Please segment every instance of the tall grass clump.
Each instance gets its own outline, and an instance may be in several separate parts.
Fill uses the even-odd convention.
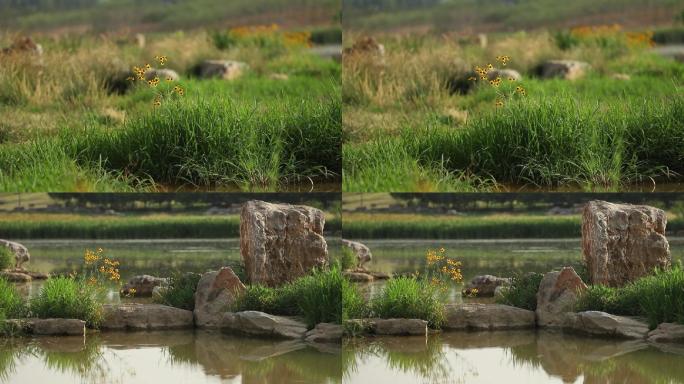
[[[347,279],[343,279],[342,284],[342,320],[357,319],[366,317],[370,311],[367,302],[358,290],[356,286]]]
[[[684,324],[684,271],[681,266],[675,266],[668,270],[658,270],[652,275],[643,277],[623,287],[615,288],[596,285],[590,287],[581,295],[577,305],[579,310],[597,310],[622,315],[646,316],[651,328],[655,328],[659,324],[665,322],[673,322]]]
[[[337,266],[327,270],[313,272],[309,275],[299,278],[282,286],[274,288],[257,285],[247,287],[244,293],[238,297],[234,305],[235,311],[255,310],[277,315],[301,316],[310,328],[321,322],[328,322],[341,323],[342,315],[342,276]]]
[[[169,279],[169,284],[160,291],[160,296],[155,298],[156,302],[166,305],[191,311],[194,310],[195,304],[195,297],[194,297],[201,275],[194,273],[187,273],[175,272]]]
[[[502,296],[497,299],[497,303],[508,305],[533,311],[536,310],[537,303],[537,299],[536,295],[543,276],[541,273],[529,273],[527,274],[518,274],[513,276],[510,287],[508,287],[502,290]]]
[[[102,309],[103,299],[95,286],[88,284],[84,281],[66,277],[57,277],[47,280],[39,294],[30,300],[30,307],[32,315],[39,318],[63,318],[80,319],[86,321],[87,326],[95,328],[103,321],[103,313]]]
[[[370,304],[373,315],[383,318],[411,318],[422,319],[428,321],[428,326],[432,328],[439,328],[446,323],[446,310],[443,302],[438,299],[438,288],[423,280],[419,280],[414,277],[400,277],[389,280],[380,294],[372,299]]]
[[[27,309],[25,303],[15,288],[14,285],[3,278],[0,278],[0,316],[6,318],[19,318],[25,316],[27,312]]]
[[[9,248],[4,246],[0,246],[0,270],[7,269],[12,267],[14,263],[14,256],[10,249]]]

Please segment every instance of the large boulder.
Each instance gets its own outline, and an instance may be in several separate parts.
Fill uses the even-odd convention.
[[[121,295],[140,297],[151,297],[155,287],[160,287],[168,285],[168,279],[165,278],[161,278],[149,275],[139,275],[133,277],[124,285],[120,291]]]
[[[14,254],[15,262],[15,268],[20,269],[22,268],[22,265],[30,260],[30,255],[27,248],[21,244],[16,242],[5,240],[0,239],[0,246],[6,247]]]
[[[274,204],[261,201],[249,201],[242,206],[240,226],[240,253],[245,266],[246,278],[252,284],[261,284],[269,286],[278,286],[307,274],[314,268],[326,266],[329,260],[326,239],[322,236],[325,220],[323,212],[313,207],[282,204]]]
[[[562,328],[576,332],[599,336],[624,338],[645,339],[649,331],[648,324],[642,320],[630,317],[620,316],[610,314],[598,311],[587,311],[583,312],[566,314],[565,323]]]
[[[420,319],[412,319],[396,318],[394,319],[372,319],[370,327],[373,334],[380,335],[412,335],[427,336],[427,330],[428,322]]]
[[[553,271],[545,274],[540,284],[537,294],[537,304],[536,315],[538,326],[558,327],[562,327],[566,318],[566,314],[574,311],[577,300],[581,292],[587,288],[586,285],[576,273],[572,267],[565,267],[560,271]]]
[[[145,72],[145,80],[148,81],[153,80],[156,76],[161,82],[168,81],[178,81],[180,78],[179,74],[175,71],[171,69],[165,68],[153,68]]]
[[[583,77],[590,66],[588,63],[574,60],[551,60],[542,64],[540,68],[540,73],[541,77],[546,79],[553,78],[560,78],[568,80],[574,80]]]
[[[365,245],[359,242],[348,240],[342,239],[342,245],[348,248],[355,254],[357,261],[357,267],[361,269],[365,263],[372,261],[372,254],[369,248]]]
[[[488,304],[470,303],[459,305],[451,305],[447,307],[447,323],[444,327],[445,329],[462,330],[468,329],[477,330],[491,330],[510,329],[535,328],[535,313],[529,310],[500,304]]]
[[[497,288],[504,286],[508,286],[512,283],[510,278],[502,278],[491,275],[479,275],[481,276],[476,276],[468,283],[466,285],[462,291],[462,295],[466,296],[489,297],[493,297]]]
[[[602,201],[591,201],[584,207],[582,229],[582,248],[583,258],[587,268],[590,283],[612,286],[621,286],[653,272],[654,268],[668,268],[671,263],[669,244],[665,236],[665,229],[667,222],[665,212],[657,208],[643,205],[615,204]]]
[[[156,304],[139,304],[108,304],[103,306],[104,315],[104,319],[100,327],[104,330],[159,330],[172,329],[191,328],[194,326],[193,317],[193,312],[186,310],[168,306]]]
[[[340,342],[342,338],[343,330],[342,326],[338,324],[328,323],[319,323],[311,330],[305,333],[305,339],[307,342],[320,343],[331,343]]]
[[[256,311],[246,311],[242,312],[228,312],[224,314],[221,325],[222,330],[226,332],[233,333],[267,337],[298,339],[303,338],[307,332],[307,328],[305,324],[293,317],[278,316]]]
[[[219,78],[227,80],[232,80],[242,76],[244,72],[248,69],[248,65],[246,63],[229,60],[205,60],[196,67],[196,74],[201,78]]]
[[[648,333],[648,341],[659,343],[684,343],[684,324],[666,323],[660,323],[657,328],[653,330]]]
[[[236,299],[246,288],[230,267],[222,267],[220,270],[204,273],[198,283],[195,295],[195,306],[194,310],[195,324],[199,327],[219,327],[222,322],[223,314],[230,310]]]

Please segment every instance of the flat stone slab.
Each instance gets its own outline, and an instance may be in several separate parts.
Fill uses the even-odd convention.
[[[599,311],[586,311],[584,312],[566,314],[566,319],[563,328],[565,330],[592,335],[621,338],[645,339],[650,331],[647,323],[637,318],[614,315]]]
[[[268,337],[296,339],[303,338],[307,332],[307,328],[305,324],[297,319],[292,317],[278,316],[256,311],[233,312],[224,313],[221,329],[226,332]]]
[[[100,327],[102,330],[160,330],[171,329],[194,328],[193,312],[186,310],[158,304],[135,304],[107,305],[103,305],[104,315],[104,320]]]
[[[420,319],[413,319],[397,318],[395,319],[373,319],[370,326],[373,333],[379,335],[416,335],[427,336],[427,330],[428,322]]]
[[[59,318],[47,319],[27,318],[25,319],[10,319],[5,321],[5,323],[10,325],[19,331],[29,334],[44,336],[84,336],[86,332],[86,322],[78,319],[65,319]]]
[[[368,273],[362,272],[358,272],[344,271],[343,276],[352,282],[365,283],[373,282],[376,278],[374,276]]]
[[[340,342],[342,338],[343,330],[342,326],[338,324],[326,323],[320,323],[315,326],[315,328],[305,333],[305,339],[307,342],[318,343],[336,343]]]
[[[460,330],[464,330],[468,329],[477,330],[494,330],[513,329],[534,328],[536,325],[534,312],[529,310],[500,304],[491,304],[469,303],[468,304],[454,305],[447,306],[447,323],[443,329]]]
[[[648,333],[648,341],[658,343],[684,343],[684,324],[666,323],[661,323],[657,328],[653,330]]]

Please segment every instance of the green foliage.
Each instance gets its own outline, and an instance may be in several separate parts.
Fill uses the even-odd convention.
[[[103,314],[102,305],[104,301],[100,291],[93,285],[88,284],[84,281],[66,277],[58,277],[47,280],[39,294],[30,300],[30,309],[33,316],[40,318],[65,318],[80,319],[85,321],[89,327],[97,328],[103,319]]]
[[[536,295],[543,276],[544,275],[540,273],[515,274],[512,278],[511,286],[503,289],[502,292],[502,297],[496,299],[498,303],[535,311],[537,304],[537,299]]]
[[[341,255],[339,261],[341,270],[347,270],[356,267],[357,263],[357,256],[351,248],[342,245],[341,251]]]
[[[302,316],[310,328],[321,322],[328,322],[341,323],[342,312],[342,283],[343,279],[338,268],[334,267],[329,270],[321,271],[315,271],[311,274],[297,279],[280,287],[273,288],[256,285],[247,287],[244,293],[238,297],[234,306],[235,311],[255,310],[277,315]]]
[[[655,30],[652,39],[656,43],[665,45],[668,44],[680,44],[684,43],[684,26],[678,26],[676,27],[667,28],[659,29]],[[684,18],[682,20],[684,23]],[[684,16],[684,12],[682,15]]]
[[[154,300],[165,305],[188,310],[193,311],[195,304],[195,299],[194,295],[201,275],[194,273],[184,273],[177,271],[169,278],[169,285],[161,290],[160,296]]]
[[[617,288],[607,287],[599,285],[591,286],[580,296],[577,305],[578,311],[595,310],[621,315],[644,316],[648,319],[649,325],[653,328],[663,322],[675,322],[684,324],[684,270],[678,265],[669,270],[663,271],[657,271],[652,275],[641,278],[623,287]]]
[[[579,45],[581,41],[569,31],[559,31],[554,34],[554,40],[559,49],[564,50],[569,50]]]
[[[343,279],[342,286],[342,321],[352,319],[356,319],[365,318],[370,312],[366,301],[358,290],[356,286],[347,279]]]
[[[446,310],[444,304],[438,297],[439,293],[437,288],[425,281],[417,279],[413,277],[401,277],[389,280],[380,294],[372,299],[370,303],[373,316],[377,316],[383,318],[407,318],[422,319],[428,321],[429,327],[437,329],[446,323]]]
[[[9,248],[4,246],[0,246],[0,270],[5,269],[11,268],[14,264],[14,255]]]
[[[3,278],[0,278],[0,316],[7,318],[19,318],[25,316],[27,311],[25,303],[20,295],[15,288],[14,285]]]

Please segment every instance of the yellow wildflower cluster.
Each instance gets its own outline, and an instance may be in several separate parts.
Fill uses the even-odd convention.
[[[143,66],[133,66],[132,70],[135,77],[128,77],[128,81],[145,81],[149,87],[156,88],[162,80],[156,74],[153,78],[149,78],[148,73],[152,70],[152,66],[148,63]],[[179,86],[175,86],[172,90],[167,92],[159,91],[155,96],[153,100],[153,105],[156,107],[161,106],[163,100],[165,96],[169,96],[173,94],[176,94],[180,96],[184,96],[184,90]],[[158,55],[154,58],[160,66],[165,66],[168,61],[168,57],[164,55]],[[164,80],[168,83],[175,81],[171,76],[166,76]]]
[[[430,284],[438,287],[443,291],[447,291],[449,283],[460,283],[463,278],[461,270],[461,262],[446,256],[446,251],[443,247],[436,250],[434,249],[428,249],[426,252],[426,274],[430,280]]]
[[[468,291],[466,294],[467,297],[472,298],[477,297],[477,295],[479,292],[477,288],[473,288],[469,290]]]
[[[247,43],[254,42],[263,43],[267,41],[281,43],[286,46],[311,46],[311,33],[304,31],[292,31],[282,32],[277,24],[253,26],[246,26],[236,27],[229,30],[229,35],[233,38]]]
[[[497,93],[495,101],[495,107],[503,107],[506,99],[510,98],[516,94],[520,96],[526,96],[526,90],[521,86],[517,86],[514,91],[510,92],[499,89],[503,82],[503,79],[499,76],[499,72],[495,70],[493,65],[490,63],[485,66],[475,66],[474,71],[477,77],[472,76],[467,79],[470,81],[478,81],[478,77],[482,81],[487,81],[489,85],[497,89]],[[507,55],[501,55],[496,57],[496,61],[500,63],[502,66],[506,66],[511,61],[511,57]],[[515,82],[516,78],[512,76],[507,77],[508,82]]]
[[[510,56],[504,55],[500,56],[498,56],[497,55],[496,60],[504,66],[506,66],[509,61],[511,60]]]
[[[87,275],[88,273],[87,283],[93,285],[97,285],[101,280],[118,282],[121,278],[119,268],[120,262],[103,256],[104,251],[102,248],[98,248],[95,252],[87,248],[84,253],[84,260],[87,267]]]
[[[614,25],[592,26],[582,26],[571,29],[570,32],[572,36],[585,40],[608,39],[613,39],[625,41],[628,46],[633,47],[650,47],[655,44],[652,39],[654,33],[649,31],[643,32],[622,32],[622,26],[618,24],[612,24]]]

